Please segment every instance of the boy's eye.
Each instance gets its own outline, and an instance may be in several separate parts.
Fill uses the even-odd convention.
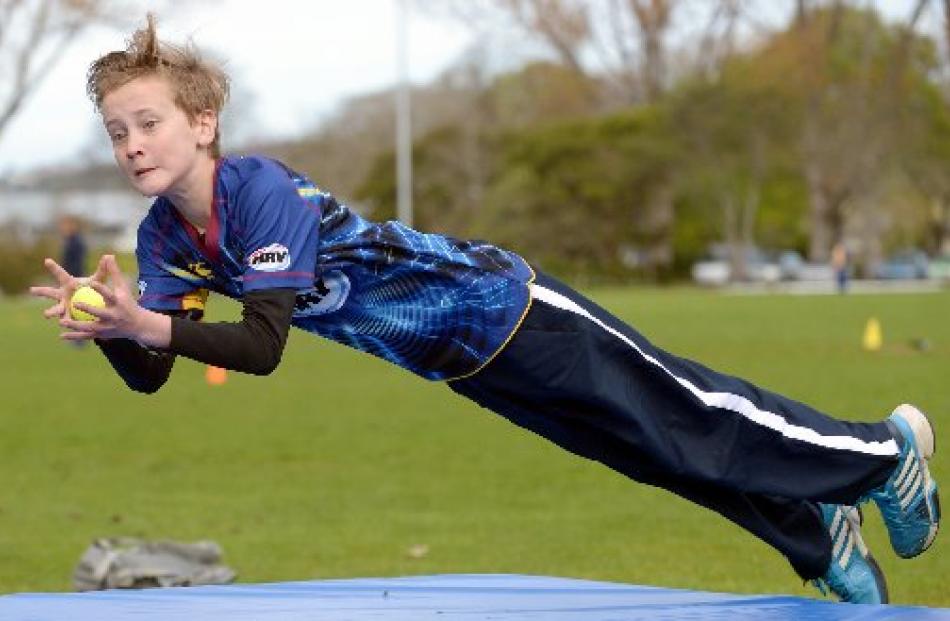
[[[125,137],[125,133],[121,132],[113,132],[108,135],[113,143],[121,142]]]
[[[148,120],[143,123],[143,127],[150,130],[155,128],[156,127],[158,122],[155,120]]]

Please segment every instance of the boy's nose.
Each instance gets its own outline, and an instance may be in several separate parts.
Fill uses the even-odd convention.
[[[137,156],[143,154],[141,142],[135,134],[130,133],[126,141],[126,154],[128,159],[133,159]]]

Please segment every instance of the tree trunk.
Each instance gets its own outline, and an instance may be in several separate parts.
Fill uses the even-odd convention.
[[[937,200],[935,206],[935,224],[934,228],[935,244],[935,248],[938,255],[950,256],[950,197],[944,196]]]
[[[672,265],[674,255],[672,245],[672,232],[675,216],[673,203],[674,191],[671,183],[664,181],[653,187],[646,204],[646,208],[639,218],[639,228],[644,239],[645,261],[646,273],[655,280],[662,278]]]
[[[740,208],[732,193],[725,192],[721,197],[720,201],[722,206],[724,237],[728,250],[730,274],[728,279],[732,282],[741,282],[747,279],[746,253],[741,237],[739,224],[740,216],[739,212]]]
[[[803,27],[807,19],[808,10],[806,0],[796,0],[795,22],[796,27]]]
[[[820,165],[810,158],[806,149],[804,168],[804,174],[806,182],[810,206],[809,215],[809,236],[808,259],[812,262],[827,262],[830,258],[830,253],[834,238],[829,222],[830,202],[822,186],[822,171]]]
[[[643,85],[643,93],[647,102],[655,102],[663,92],[666,77],[665,54],[663,38],[670,25],[673,6],[672,0],[629,0],[630,11],[633,15],[640,31],[642,60],[640,72]]]
[[[740,238],[743,246],[747,248],[753,248],[756,246],[755,239],[755,225],[758,209],[760,202],[760,187],[756,184],[747,191],[745,199],[742,203]]]

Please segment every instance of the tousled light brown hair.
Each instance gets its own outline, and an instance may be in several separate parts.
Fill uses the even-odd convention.
[[[173,90],[175,103],[193,122],[203,110],[214,110],[219,116],[229,94],[229,78],[217,64],[204,60],[193,43],[189,42],[184,46],[175,46],[159,40],[157,36],[154,14],[148,13],[146,26],[134,32],[128,42],[126,50],[109,52],[91,63],[87,75],[87,93],[100,113],[103,99],[111,92],[137,78],[148,76],[158,76],[167,80]],[[214,141],[209,146],[210,155],[216,158],[220,156],[219,130],[216,130]]]

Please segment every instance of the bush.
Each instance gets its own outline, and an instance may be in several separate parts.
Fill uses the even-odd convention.
[[[0,291],[5,295],[15,295],[25,293],[30,286],[42,281],[47,273],[43,264],[44,258],[57,256],[57,242],[51,238],[42,238],[32,243],[26,241],[9,228],[2,228],[0,234]]]

